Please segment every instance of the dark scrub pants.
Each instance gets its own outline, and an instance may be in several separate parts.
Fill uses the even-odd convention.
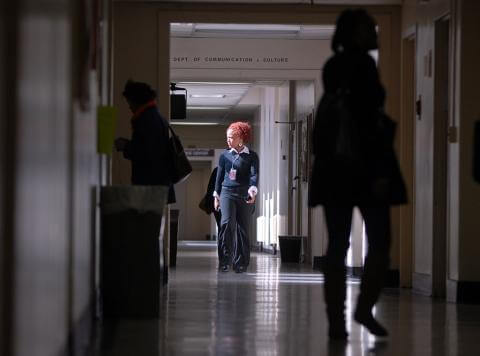
[[[247,268],[250,258],[250,253],[249,238],[248,234],[250,226],[250,220],[252,209],[252,205],[246,203],[247,194],[241,194],[235,189],[230,189],[223,186],[220,198],[221,219],[220,228],[218,239],[218,253],[220,266],[230,265],[231,262],[234,269],[241,267]]]

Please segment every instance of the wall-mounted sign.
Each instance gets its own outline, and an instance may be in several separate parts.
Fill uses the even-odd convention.
[[[115,107],[107,106],[101,106],[97,108],[97,152],[100,153],[111,155],[114,144],[115,131],[116,127],[117,114],[117,110]]]
[[[214,155],[214,149],[207,149],[191,148],[187,148],[185,149],[184,149],[186,156],[191,157],[213,157]]]
[[[203,68],[214,69],[301,69],[306,70],[321,69],[326,59],[331,55],[330,40],[299,40],[277,39],[228,39],[206,38],[171,38],[171,69],[199,69]]]

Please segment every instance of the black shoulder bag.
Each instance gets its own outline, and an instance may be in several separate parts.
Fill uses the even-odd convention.
[[[182,144],[179,138],[169,124],[169,128],[171,132],[171,136],[169,139],[170,161],[170,177],[173,184],[176,184],[188,178],[192,171],[192,167],[186,155]]]

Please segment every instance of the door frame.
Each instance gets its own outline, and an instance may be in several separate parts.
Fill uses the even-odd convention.
[[[401,125],[403,134],[401,137],[401,148],[400,155],[404,177],[407,188],[409,203],[400,208],[400,225],[402,238],[400,245],[400,287],[412,288],[413,259],[415,215],[415,166],[414,162],[415,152],[415,124],[416,116],[415,109],[416,87],[416,32],[407,36],[402,39],[402,95],[401,99],[402,103]]]
[[[451,109],[451,63],[451,15],[445,15],[435,21],[434,25],[435,31],[434,58],[434,147],[433,210],[433,222],[432,271],[432,296],[445,298],[446,294],[447,268],[447,247],[448,225],[448,132],[449,120]]]

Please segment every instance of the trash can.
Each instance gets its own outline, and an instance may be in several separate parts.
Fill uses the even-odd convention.
[[[179,210],[177,209],[170,209],[170,267],[175,267],[176,265],[177,250],[178,240],[179,218]]]
[[[279,240],[281,260],[282,263],[300,263],[301,257],[301,249],[303,236],[293,235],[279,235]]]
[[[137,318],[150,317],[159,317],[160,303],[160,292],[162,273],[164,266],[163,250],[162,215],[167,201],[168,187],[160,186],[110,186],[102,187],[100,200],[101,208],[100,287],[103,317],[133,317]]]

